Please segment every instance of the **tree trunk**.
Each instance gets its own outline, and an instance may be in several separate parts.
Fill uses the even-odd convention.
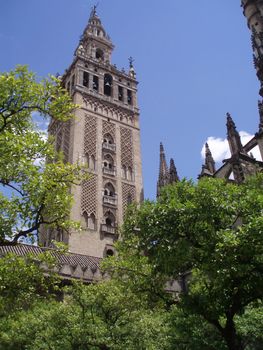
[[[229,350],[244,350],[245,348],[241,338],[237,335],[236,331],[235,324],[232,317],[228,318],[227,319],[226,326],[224,329],[223,334]]]

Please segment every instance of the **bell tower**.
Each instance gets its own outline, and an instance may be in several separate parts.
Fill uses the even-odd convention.
[[[70,189],[74,197],[74,202],[71,214],[71,219],[81,222],[82,232],[72,232],[56,238],[67,243],[71,252],[100,257],[114,254],[113,244],[118,238],[118,228],[122,223],[126,208],[132,202],[140,202],[142,195],[142,177],[140,144],[139,111],[137,103],[137,80],[131,57],[128,71],[120,70],[111,63],[111,55],[114,47],[101,22],[94,7],[91,12],[88,23],[82,35],[78,46],[75,51],[74,60],[63,76],[62,82],[71,95],[73,100],[79,107],[75,113],[75,119],[62,125],[52,120],[49,129],[49,133],[54,135],[57,149],[62,149],[67,160],[74,163],[79,162],[88,166],[90,178],[79,186],[74,186]],[[41,244],[49,245],[51,236]]]

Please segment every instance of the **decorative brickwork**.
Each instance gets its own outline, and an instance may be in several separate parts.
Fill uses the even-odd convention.
[[[85,211],[89,216],[92,212],[96,217],[97,215],[97,205],[98,201],[97,194],[97,176],[93,174],[92,173],[89,180],[83,182],[82,187],[81,208],[82,215]]]
[[[113,138],[115,142],[116,136],[116,128],[115,124],[112,123],[107,121],[103,121],[103,137],[106,134],[110,134]]]
[[[69,161],[69,157],[70,137],[70,125],[71,127],[70,121],[65,122],[57,121],[53,121],[51,125],[49,127],[49,135],[53,136],[55,140],[55,147],[56,151],[63,151],[65,162]]]
[[[135,186],[129,184],[123,183],[122,184],[122,205],[124,215],[127,208],[128,205],[135,201],[135,196],[136,192],[135,190]]]
[[[94,156],[96,160],[97,138],[97,122],[96,117],[88,115],[86,115],[85,118],[85,124],[84,143],[84,152],[90,156]]]
[[[131,130],[127,128],[122,127],[120,128],[121,144],[121,164],[122,166],[131,167],[133,170],[133,149],[132,132]]]
[[[57,132],[58,128],[59,127],[61,122],[60,122],[57,120],[52,120],[50,123],[48,130],[49,135],[55,136]]]
[[[70,138],[70,124],[71,126],[70,120],[66,122],[63,127],[63,145],[64,159],[67,163],[69,160],[69,156]]]

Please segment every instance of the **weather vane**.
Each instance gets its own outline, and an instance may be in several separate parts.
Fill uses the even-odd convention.
[[[92,7],[92,15],[93,17],[96,13],[97,8],[99,4],[99,2],[97,2],[97,4]]]
[[[130,67],[131,69],[133,67],[133,63],[134,61],[133,57],[129,56],[131,57],[128,58]]]

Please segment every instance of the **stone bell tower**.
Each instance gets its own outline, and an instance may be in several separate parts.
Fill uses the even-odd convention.
[[[114,47],[99,18],[94,7],[75,53],[74,60],[62,78],[63,84],[72,96],[74,102],[80,106],[75,113],[75,119],[63,124],[52,121],[48,131],[55,136],[57,149],[63,150],[66,160],[74,163],[79,162],[87,164],[90,172],[90,178],[80,186],[74,186],[71,190],[74,196],[74,202],[71,214],[71,219],[81,222],[82,232],[73,232],[69,235],[64,234],[52,238],[68,243],[71,252],[100,257],[114,254],[113,244],[118,237],[118,228],[122,222],[128,203],[140,201],[142,196],[142,177],[140,144],[139,111],[137,103],[137,81],[132,59],[130,58],[128,72],[119,69],[111,63],[111,55]],[[49,246],[51,237],[47,241],[42,243]]]

